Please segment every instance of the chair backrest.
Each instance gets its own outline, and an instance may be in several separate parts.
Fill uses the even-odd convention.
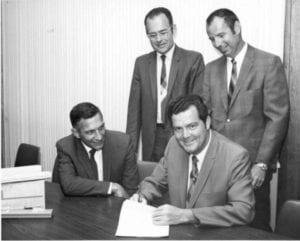
[[[15,167],[19,166],[34,165],[40,164],[39,153],[40,155],[40,147],[24,143],[21,143],[18,149],[15,162]]]
[[[278,234],[291,237],[291,238],[300,239],[300,200],[287,200],[283,205],[279,213],[276,225],[275,232]]]
[[[154,169],[157,163],[153,162],[145,161],[139,161],[141,160],[137,161],[138,168],[140,180],[141,182],[145,177],[150,176]]]

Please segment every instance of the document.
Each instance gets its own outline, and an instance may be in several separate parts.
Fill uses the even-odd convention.
[[[119,221],[116,233],[116,236],[137,237],[165,237],[169,236],[169,225],[159,226],[161,225],[154,225],[152,221],[152,213],[156,208],[152,206],[144,204],[129,200],[125,200],[123,203],[120,214]]]

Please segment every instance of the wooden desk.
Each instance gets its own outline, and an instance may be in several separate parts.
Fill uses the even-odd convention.
[[[5,240],[29,240],[62,239],[66,240],[95,239],[126,239],[115,236],[116,229],[118,224],[119,214],[123,199],[114,197],[64,197],[60,189],[59,185],[52,183],[46,183],[46,197],[47,199],[46,206],[53,209],[53,217],[50,219],[2,219],[2,239]],[[170,227],[170,235],[167,239],[259,239],[289,239],[278,235],[251,228],[246,226],[229,228],[197,228],[192,225],[178,225]],[[131,240],[136,238],[127,238]]]

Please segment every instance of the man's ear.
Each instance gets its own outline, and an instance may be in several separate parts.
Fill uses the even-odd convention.
[[[76,128],[72,128],[71,130],[73,135],[77,138],[80,139],[80,136],[77,129]]]
[[[208,115],[206,119],[205,125],[207,130],[209,130],[211,123],[211,119],[209,115]]]
[[[234,26],[234,34],[239,35],[241,32],[241,26],[239,21],[235,21]]]
[[[177,26],[174,24],[173,23],[172,29],[172,33],[175,38],[177,34]]]

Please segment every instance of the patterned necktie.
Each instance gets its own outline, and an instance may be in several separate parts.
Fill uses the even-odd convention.
[[[95,160],[94,155],[97,150],[95,149],[91,149],[90,152],[90,159],[92,167],[94,173],[94,177],[95,177],[97,181],[98,179],[98,169],[97,164]]]
[[[197,157],[193,155],[192,158],[192,170],[190,174],[190,183],[188,192],[187,197],[187,202],[189,202],[192,194],[194,192],[195,184],[197,180],[198,173],[199,169],[198,171],[198,167],[197,165],[198,161]]]
[[[232,69],[230,82],[229,86],[228,97],[228,105],[230,105],[231,99],[233,95],[234,90],[237,80],[237,70],[236,63],[235,59],[233,59],[231,60],[232,64]]]
[[[165,55],[161,55],[162,64],[161,73],[160,82],[162,87],[165,88],[166,88],[167,83],[166,80],[166,67],[165,60],[166,56]]]

